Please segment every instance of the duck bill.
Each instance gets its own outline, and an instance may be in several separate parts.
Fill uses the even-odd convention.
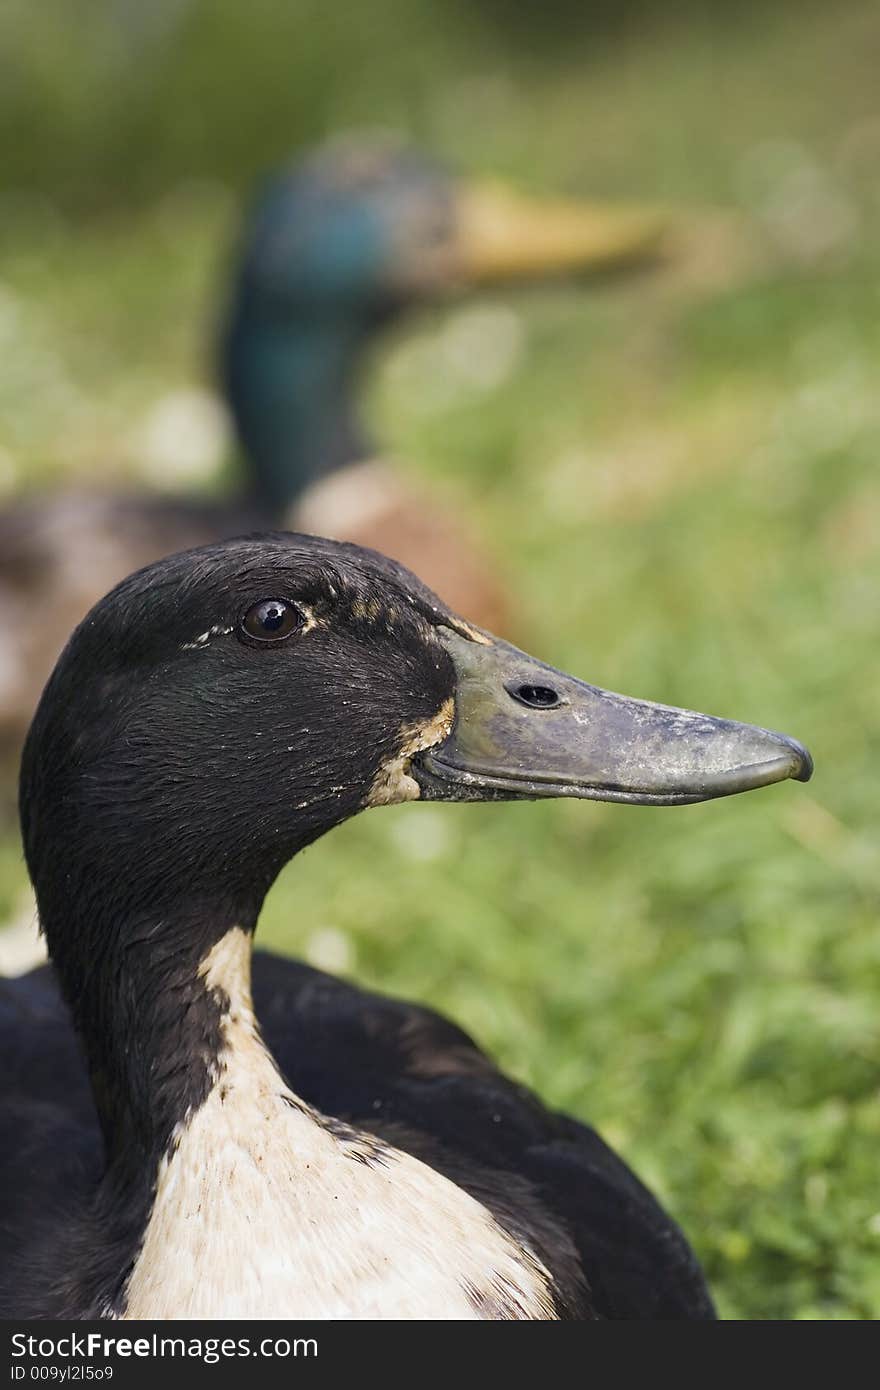
[[[445,629],[442,637],[456,670],[455,721],[449,737],[440,745],[418,755],[411,768],[425,800],[495,800],[567,797],[650,805],[681,805],[726,796],[789,779],[808,781],[813,770],[810,755],[802,745],[787,736],[745,724],[623,696],[597,688],[546,665],[498,640],[484,646]]]
[[[459,186],[455,195],[454,269],[459,280],[468,284],[494,283],[577,272],[597,273],[655,258],[660,253],[670,219],[658,209],[560,199],[530,199],[502,185],[477,183]]]

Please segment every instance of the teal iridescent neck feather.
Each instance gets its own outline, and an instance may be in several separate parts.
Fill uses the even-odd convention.
[[[357,322],[325,321],[313,316],[300,322],[270,314],[268,306],[240,297],[226,341],[226,388],[240,440],[247,455],[258,500],[270,514],[281,516],[309,484],[324,475],[366,454],[354,417],[357,364],[371,331]]]
[[[358,358],[376,329],[414,294],[420,266],[431,239],[425,224],[425,209],[440,206],[444,213],[440,230],[448,237],[448,187],[445,175],[411,157],[376,160],[363,151],[344,157],[333,150],[269,181],[247,218],[237,272],[231,313],[223,349],[225,386],[241,443],[250,463],[259,500],[274,514],[283,513],[311,481],[365,454],[353,421]]]

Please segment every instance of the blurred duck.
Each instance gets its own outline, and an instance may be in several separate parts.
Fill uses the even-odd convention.
[[[551,1110],[507,1076],[454,1024],[419,1006],[383,997],[272,955],[250,952],[264,897],[284,863],[364,808],[420,800],[464,801],[571,797],[667,806],[731,795],[812,772],[807,750],[782,734],[608,693],[554,669],[467,623],[399,564],[353,545],[281,533],[233,540],[162,560],[122,582],[75,631],[44,692],[24,750],[21,783],[22,838],[53,966],[0,984],[0,1318],[635,1319],[712,1317],[712,1307],[698,1263],[677,1226],[595,1131]]]
[[[393,554],[488,627],[503,627],[503,598],[480,546],[462,517],[450,515],[423,490],[410,491],[394,468],[377,459],[359,424],[356,395],[364,353],[378,330],[407,306],[459,289],[575,271],[598,271],[640,262],[657,249],[663,223],[656,213],[557,200],[533,202],[500,185],[457,181],[414,152],[390,145],[335,142],[286,176],[274,179],[259,198],[246,227],[224,353],[225,388],[262,508],[300,530],[352,541]]]
[[[409,491],[392,469],[376,461],[359,428],[354,400],[362,354],[380,327],[405,307],[459,289],[575,271],[596,271],[642,261],[656,249],[662,220],[649,212],[563,201],[531,202],[505,189],[458,181],[418,154],[384,142],[347,140],[332,142],[268,183],[246,221],[222,346],[222,378],[250,475],[240,495],[219,503],[206,499],[74,491],[28,498],[0,516],[0,746],[17,749],[44,682],[69,630],[114,581],[162,555],[243,531],[279,524],[375,547],[408,562],[484,625],[504,630],[504,599],[487,558],[463,518],[446,513],[432,497]]]

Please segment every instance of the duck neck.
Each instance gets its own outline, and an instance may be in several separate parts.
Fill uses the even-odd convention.
[[[77,953],[71,960],[46,923],[46,934],[78,1032],[83,1041],[105,1142],[108,1168],[118,1181],[140,1183],[174,1144],[176,1133],[205,1102],[222,1069],[230,1017],[250,1016],[250,968],[252,933],[258,909],[235,910],[218,905],[181,910],[173,919],[138,914],[127,922],[114,921],[112,932],[100,933],[102,944],[85,959]],[[84,940],[66,921],[63,940]]]
[[[368,455],[356,415],[355,396],[360,359],[375,324],[304,314],[299,318],[271,316],[267,308],[244,296],[235,308],[225,345],[225,385],[241,446],[247,455],[260,504],[274,515],[283,515],[311,482]]]

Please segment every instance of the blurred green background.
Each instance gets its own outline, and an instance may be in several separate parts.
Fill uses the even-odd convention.
[[[710,205],[737,213],[738,234],[703,237],[680,266],[635,280],[487,295],[411,318],[379,346],[366,385],[369,418],[385,452],[467,505],[510,584],[518,636],[540,656],[608,687],[783,729],[805,740],[817,758],[815,781],[674,812],[574,803],[477,807],[404,807],[362,817],[303,855],[274,888],[261,923],[262,942],[445,1010],[550,1102],[592,1120],[672,1208],[703,1258],[723,1315],[756,1318],[880,1317],[880,951],[876,804],[880,510],[880,278],[880,16],[875,3],[520,7],[514,0],[373,0],[365,6],[222,0],[6,0],[0,19],[0,490],[9,497],[37,480],[138,478],[164,487],[212,486],[228,467],[226,423],[212,396],[211,335],[240,199],[255,176],[327,132],[366,123],[401,130],[460,169],[503,174],[529,189],[662,200],[701,227]],[[17,838],[9,830],[0,844],[0,911],[8,922],[31,916]]]

